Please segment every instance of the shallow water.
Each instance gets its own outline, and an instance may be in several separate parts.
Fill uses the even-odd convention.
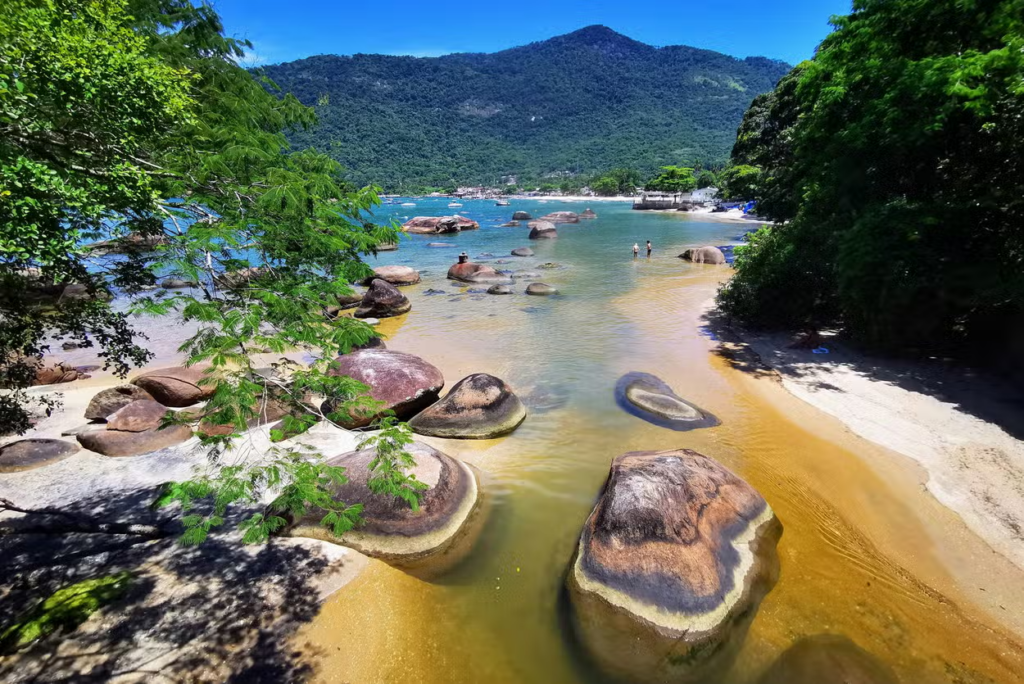
[[[425,272],[422,284],[407,289],[414,312],[382,323],[390,348],[419,353],[444,371],[449,386],[473,371],[504,377],[531,407],[527,422],[506,439],[480,442],[430,440],[433,445],[480,468],[491,507],[483,534],[466,561],[444,576],[427,581],[377,563],[335,596],[299,638],[322,682],[578,682],[602,680],[576,652],[562,613],[562,581],[580,529],[615,457],[630,450],[692,448],[720,460],[760,490],[783,522],[780,581],[761,606],[737,663],[724,682],[754,682],[780,653],[804,636],[842,634],[890,668],[904,682],[1015,682],[1024,670],[1021,640],[966,597],[969,589],[1023,575],[990,554],[923,491],[910,463],[850,435],[833,421],[790,396],[770,378],[740,370],[715,353],[702,312],[729,269],[686,264],[676,257],[687,246],[730,243],[749,226],[705,221],[681,215],[631,212],[628,205],[593,203],[598,220],[558,227],[558,240],[528,241],[528,228],[499,228],[515,211],[583,210],[585,204],[514,202],[511,208],[467,200],[460,211],[481,223],[482,230],[451,236],[409,236],[397,252],[381,254],[379,264],[409,264]],[[651,372],[671,384],[679,395],[721,418],[720,426],[683,434],[648,424],[617,407],[614,392],[616,381],[626,372]],[[495,268],[532,271],[544,261],[565,267],[538,273],[563,293],[551,299],[522,295],[530,279],[517,282],[515,296],[474,295],[444,279],[460,251],[510,261]],[[448,214],[447,200],[417,200],[417,208],[387,207],[398,217]],[[655,244],[653,259],[632,259],[631,246],[649,239]],[[514,247],[533,248],[533,259],[507,256]],[[950,566],[972,564],[975,576],[952,573]],[[427,242],[450,242],[454,249],[426,248]]]

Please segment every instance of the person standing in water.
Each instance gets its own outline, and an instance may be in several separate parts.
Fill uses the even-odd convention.
[[[650,258],[652,254],[652,245],[651,241],[648,240],[646,244],[647,252],[647,257]]]
[[[636,242],[633,246],[633,255],[635,259],[638,258],[639,252],[639,246]]]

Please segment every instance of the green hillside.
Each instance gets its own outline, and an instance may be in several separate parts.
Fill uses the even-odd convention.
[[[377,55],[321,56],[266,67],[267,75],[284,90],[317,109],[321,124],[314,130],[294,135],[293,143],[325,150],[348,168],[354,182],[375,182],[391,190],[453,183],[498,183],[502,176],[513,174],[524,180],[536,180],[557,172],[592,173],[625,166],[652,173],[658,166],[696,161],[726,162],[744,111],[756,95],[770,90],[790,68],[786,63],[762,58],[736,59],[722,54],[683,46],[652,48],[599,25],[566,35],[493,54],[455,54],[431,59]]]

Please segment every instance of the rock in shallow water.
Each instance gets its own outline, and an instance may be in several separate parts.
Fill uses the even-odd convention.
[[[505,435],[515,430],[526,419],[526,410],[522,403],[503,381],[493,376],[481,373],[468,376],[456,384],[445,397],[410,420],[409,424],[413,431],[419,434],[438,437],[460,439],[489,439]]]
[[[897,678],[886,665],[862,649],[849,639],[840,635],[822,634],[801,639],[785,650],[760,678],[757,684],[818,684],[834,682],[844,684],[896,684]]]
[[[517,248],[512,250],[511,253],[512,256],[523,257],[530,257],[535,255],[532,249],[524,247],[525,248]]]
[[[80,451],[80,447],[74,443],[53,439],[24,439],[0,446],[0,473],[12,473],[30,470],[61,461]]]
[[[542,283],[531,283],[526,290],[526,295],[541,296],[547,296],[556,295],[560,292],[552,286]]]
[[[513,213],[512,220],[515,221],[528,220],[526,221],[532,220],[532,215],[525,211],[517,211]]]
[[[494,295],[509,295],[514,294],[512,290],[508,285],[500,284],[496,284],[488,288],[487,293]]]
[[[770,507],[756,490],[712,459],[687,449],[661,452],[630,452],[615,459],[603,492],[585,524],[567,579],[576,634],[590,655],[609,673],[631,681],[716,682],[734,659],[761,601],[777,581],[779,564],[776,547],[782,529]]]
[[[552,239],[558,237],[556,228],[553,223],[546,221],[538,221],[529,223],[531,230],[528,237],[530,240],[545,239]]]
[[[693,405],[675,394],[671,387],[655,376],[645,373],[629,373],[619,380],[615,388],[616,402],[628,413],[659,426],[679,431],[683,431],[719,425],[720,421],[713,415]]]
[[[351,416],[340,423],[348,430],[368,425],[386,410],[391,409],[399,420],[406,420],[428,406],[436,402],[445,382],[439,369],[415,355],[384,349],[365,349],[336,358],[337,367],[328,372],[332,375],[350,377],[368,386],[370,397],[384,404],[378,412],[368,415]],[[323,411],[331,412],[330,402],[324,402]]]
[[[393,285],[381,279],[374,279],[354,314],[355,318],[382,318],[398,316],[409,312],[412,308],[409,300]]]
[[[510,279],[489,266],[482,264],[467,262],[466,263],[456,264],[450,267],[447,277],[452,280],[468,283],[508,283]]]
[[[417,464],[407,471],[429,487],[423,493],[419,510],[415,512],[405,501],[392,496],[371,493],[367,483],[370,476],[369,464],[377,456],[374,448],[351,452],[327,460],[330,465],[344,467],[348,482],[333,487],[337,498],[349,504],[363,504],[362,525],[344,535],[342,543],[363,553],[399,565],[422,563],[449,551],[467,525],[478,501],[479,487],[477,477],[470,467],[425,444],[414,442],[405,447]],[[323,511],[315,511],[295,523],[290,531],[292,535],[319,538],[329,541],[337,541],[319,522],[323,515]]]
[[[403,286],[415,284],[420,282],[420,273],[412,267],[397,265],[375,267],[373,270],[375,275],[364,280],[364,285],[371,285],[374,279],[380,279],[396,286]]]
[[[706,246],[705,247],[688,249],[680,256],[681,259],[695,263],[722,265],[726,263],[726,258],[723,252],[715,246]]]

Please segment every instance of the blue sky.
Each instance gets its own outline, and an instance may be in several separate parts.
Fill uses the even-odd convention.
[[[212,0],[224,20],[228,35],[251,40],[256,47],[250,63],[274,63],[319,54],[377,53],[434,56],[455,52],[492,52],[563,34],[591,24],[602,24],[642,42],[654,45],[686,45],[719,51],[739,57],[760,55],[796,63],[812,56],[814,48],[829,31],[828,20],[831,15],[849,13],[852,0],[706,0],[618,1],[519,0],[500,2],[456,0],[383,0],[355,2],[351,0]]]

